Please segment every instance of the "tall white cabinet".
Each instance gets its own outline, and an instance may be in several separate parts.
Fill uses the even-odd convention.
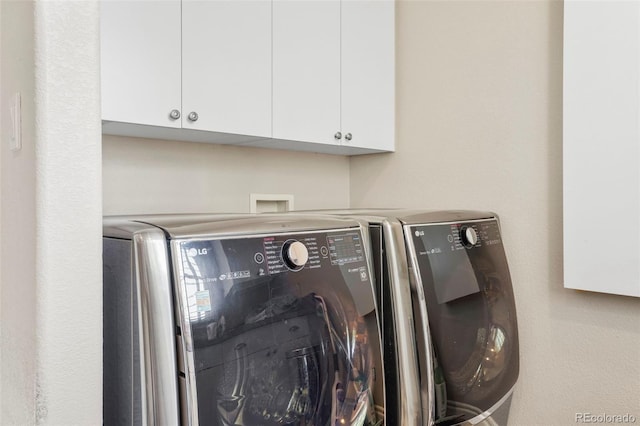
[[[564,133],[563,137],[564,221],[564,285],[569,288],[640,297],[640,1],[585,1],[567,0],[564,4]]]
[[[101,0],[103,109],[103,132],[112,134],[302,150],[349,155],[393,151],[395,143],[395,19],[393,0],[165,0],[137,1]]]

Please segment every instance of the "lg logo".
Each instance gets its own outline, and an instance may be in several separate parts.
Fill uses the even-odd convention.
[[[192,257],[194,257],[200,255],[205,255],[208,253],[208,249],[206,248],[202,248],[198,249],[194,248],[192,248],[188,250],[188,255]]]

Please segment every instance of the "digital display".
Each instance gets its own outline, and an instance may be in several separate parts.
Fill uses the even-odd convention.
[[[364,254],[361,239],[359,233],[347,233],[345,234],[331,235],[327,237],[327,242],[332,265],[341,265],[354,262],[362,262],[364,259]]]

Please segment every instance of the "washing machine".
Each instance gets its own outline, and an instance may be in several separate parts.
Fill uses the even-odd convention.
[[[394,404],[394,395],[386,395],[379,314],[374,291],[369,234],[363,222],[348,218],[313,216],[228,216],[186,215],[104,218],[104,425],[113,425],[373,425],[392,424],[385,418]]]
[[[495,214],[488,212],[460,211],[388,210],[325,210],[323,213],[347,216],[366,221],[369,225],[375,268],[379,304],[394,316],[412,317],[415,336],[408,344],[417,356],[420,400],[422,408],[422,424],[427,425],[506,425],[513,391],[519,375],[519,347],[516,311],[512,285],[498,218]],[[383,295],[396,279],[388,272],[393,264],[398,272],[407,269],[411,288],[411,305],[396,303]],[[399,239],[406,250],[397,249]],[[390,242],[397,247],[389,251]]]

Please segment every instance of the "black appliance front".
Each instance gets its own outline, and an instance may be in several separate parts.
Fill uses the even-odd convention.
[[[510,276],[497,219],[455,223],[416,225],[407,226],[407,243],[416,261],[427,307],[428,324],[433,346],[433,369],[436,403],[435,412],[436,424],[455,424],[477,419],[473,423],[497,411],[513,389],[519,373],[519,346],[515,304]]]
[[[383,424],[377,419],[375,403],[382,410],[385,402],[373,399],[375,380],[383,381],[378,324],[371,278],[361,233],[357,228],[333,231],[261,236],[226,239],[184,240],[173,247],[179,269],[177,295],[182,298],[183,326],[192,338],[193,350],[185,352],[187,359],[183,371],[187,404],[193,409],[196,404],[199,425],[366,425]],[[193,372],[188,372],[191,361]]]

